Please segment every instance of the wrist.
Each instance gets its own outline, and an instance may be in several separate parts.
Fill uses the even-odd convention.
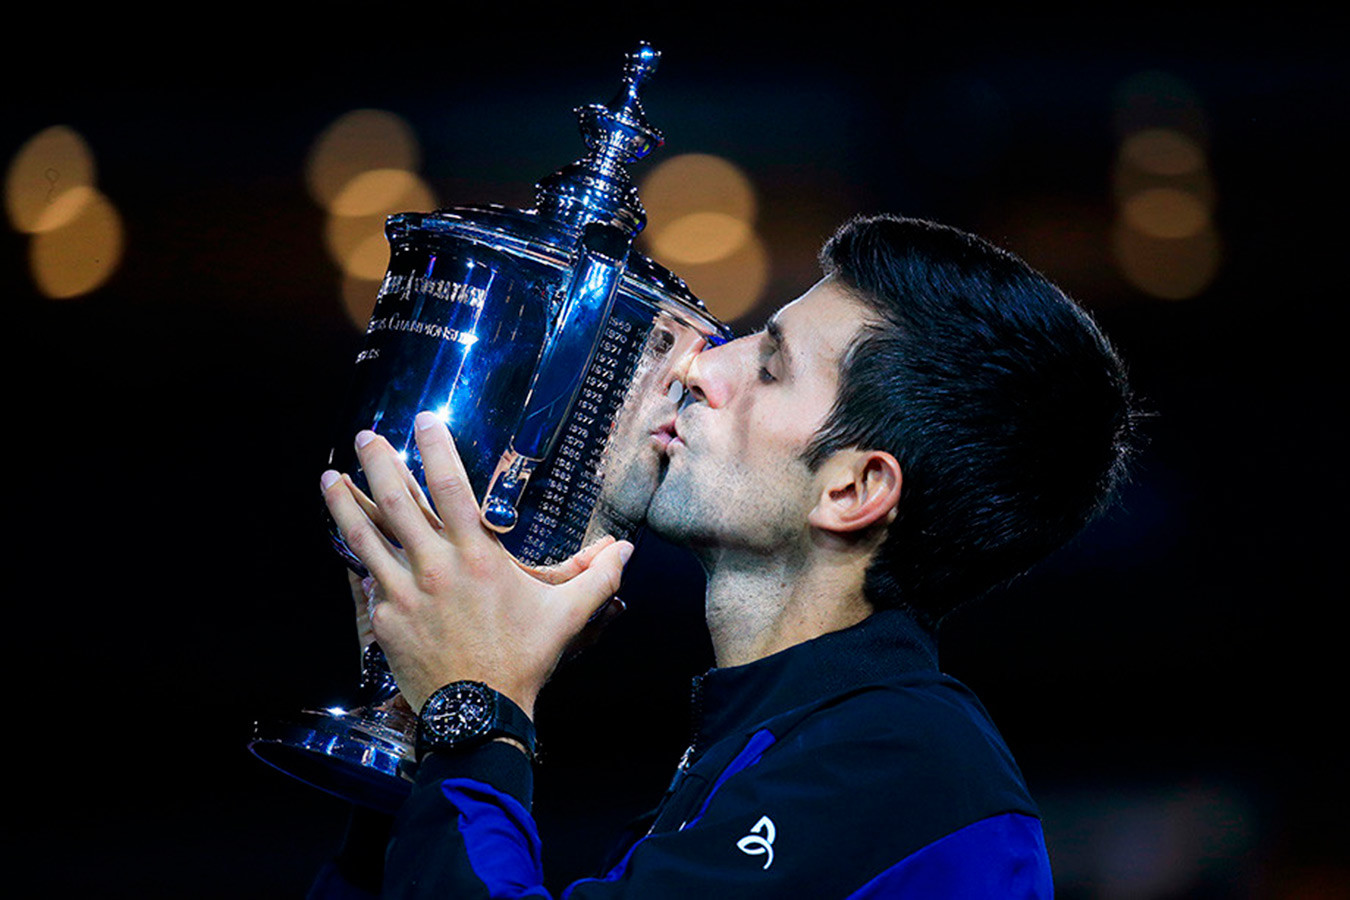
[[[507,698],[524,712],[533,723],[539,688],[529,689],[519,685],[506,684],[492,673],[475,673],[470,670],[446,673],[421,679],[419,684],[410,679],[406,687],[401,687],[400,692],[415,714],[419,714],[434,693],[448,684],[459,682],[475,682],[484,684],[490,689]]]

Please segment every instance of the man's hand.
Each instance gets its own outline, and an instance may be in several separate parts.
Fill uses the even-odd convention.
[[[518,565],[480,521],[478,506],[448,430],[432,413],[418,414],[415,434],[431,499],[427,500],[388,441],[368,431],[357,435],[357,453],[370,486],[373,504],[336,471],[323,473],[324,499],[347,544],[378,583],[369,612],[371,630],[385,652],[404,697],[416,711],[439,686],[461,679],[481,680],[512,699],[532,716],[536,697],[566,649],[592,617],[618,590],[622,569],[633,549],[627,541],[597,544],[555,569],[530,571]]]

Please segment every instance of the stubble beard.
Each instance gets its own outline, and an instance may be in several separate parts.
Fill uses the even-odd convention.
[[[714,557],[745,550],[755,556],[770,555],[794,542],[804,524],[804,515],[790,500],[791,486],[775,481],[764,484],[753,478],[754,472],[718,470],[711,477],[686,466],[672,472],[670,460],[665,458],[648,512],[648,524],[662,539],[690,548],[709,567]]]
[[[706,522],[706,516],[699,511],[700,505],[692,495],[692,489],[688,478],[670,473],[670,457],[663,457],[657,476],[657,484],[648,508],[647,523],[658,536],[673,543],[688,546],[694,545],[701,522]]]

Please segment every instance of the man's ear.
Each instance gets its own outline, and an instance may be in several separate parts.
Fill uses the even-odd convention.
[[[902,484],[902,473],[898,461],[888,452],[876,450],[844,450],[834,454],[821,469],[821,492],[816,505],[808,515],[808,522],[815,527],[828,531],[843,533],[860,531],[878,523],[887,524],[894,520]]]

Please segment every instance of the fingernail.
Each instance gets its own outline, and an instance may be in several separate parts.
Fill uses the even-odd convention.
[[[325,491],[342,478],[340,474],[333,470],[326,470],[321,476],[321,488]]]
[[[415,418],[415,428],[419,431],[423,431],[431,429],[440,424],[441,420],[436,414],[428,411],[418,412]]]
[[[358,448],[363,448],[377,437],[374,432],[370,430],[361,430],[356,436],[355,443]]]
[[[622,563],[626,564],[632,555],[634,549],[634,545],[626,541],[620,543],[619,552]]]

